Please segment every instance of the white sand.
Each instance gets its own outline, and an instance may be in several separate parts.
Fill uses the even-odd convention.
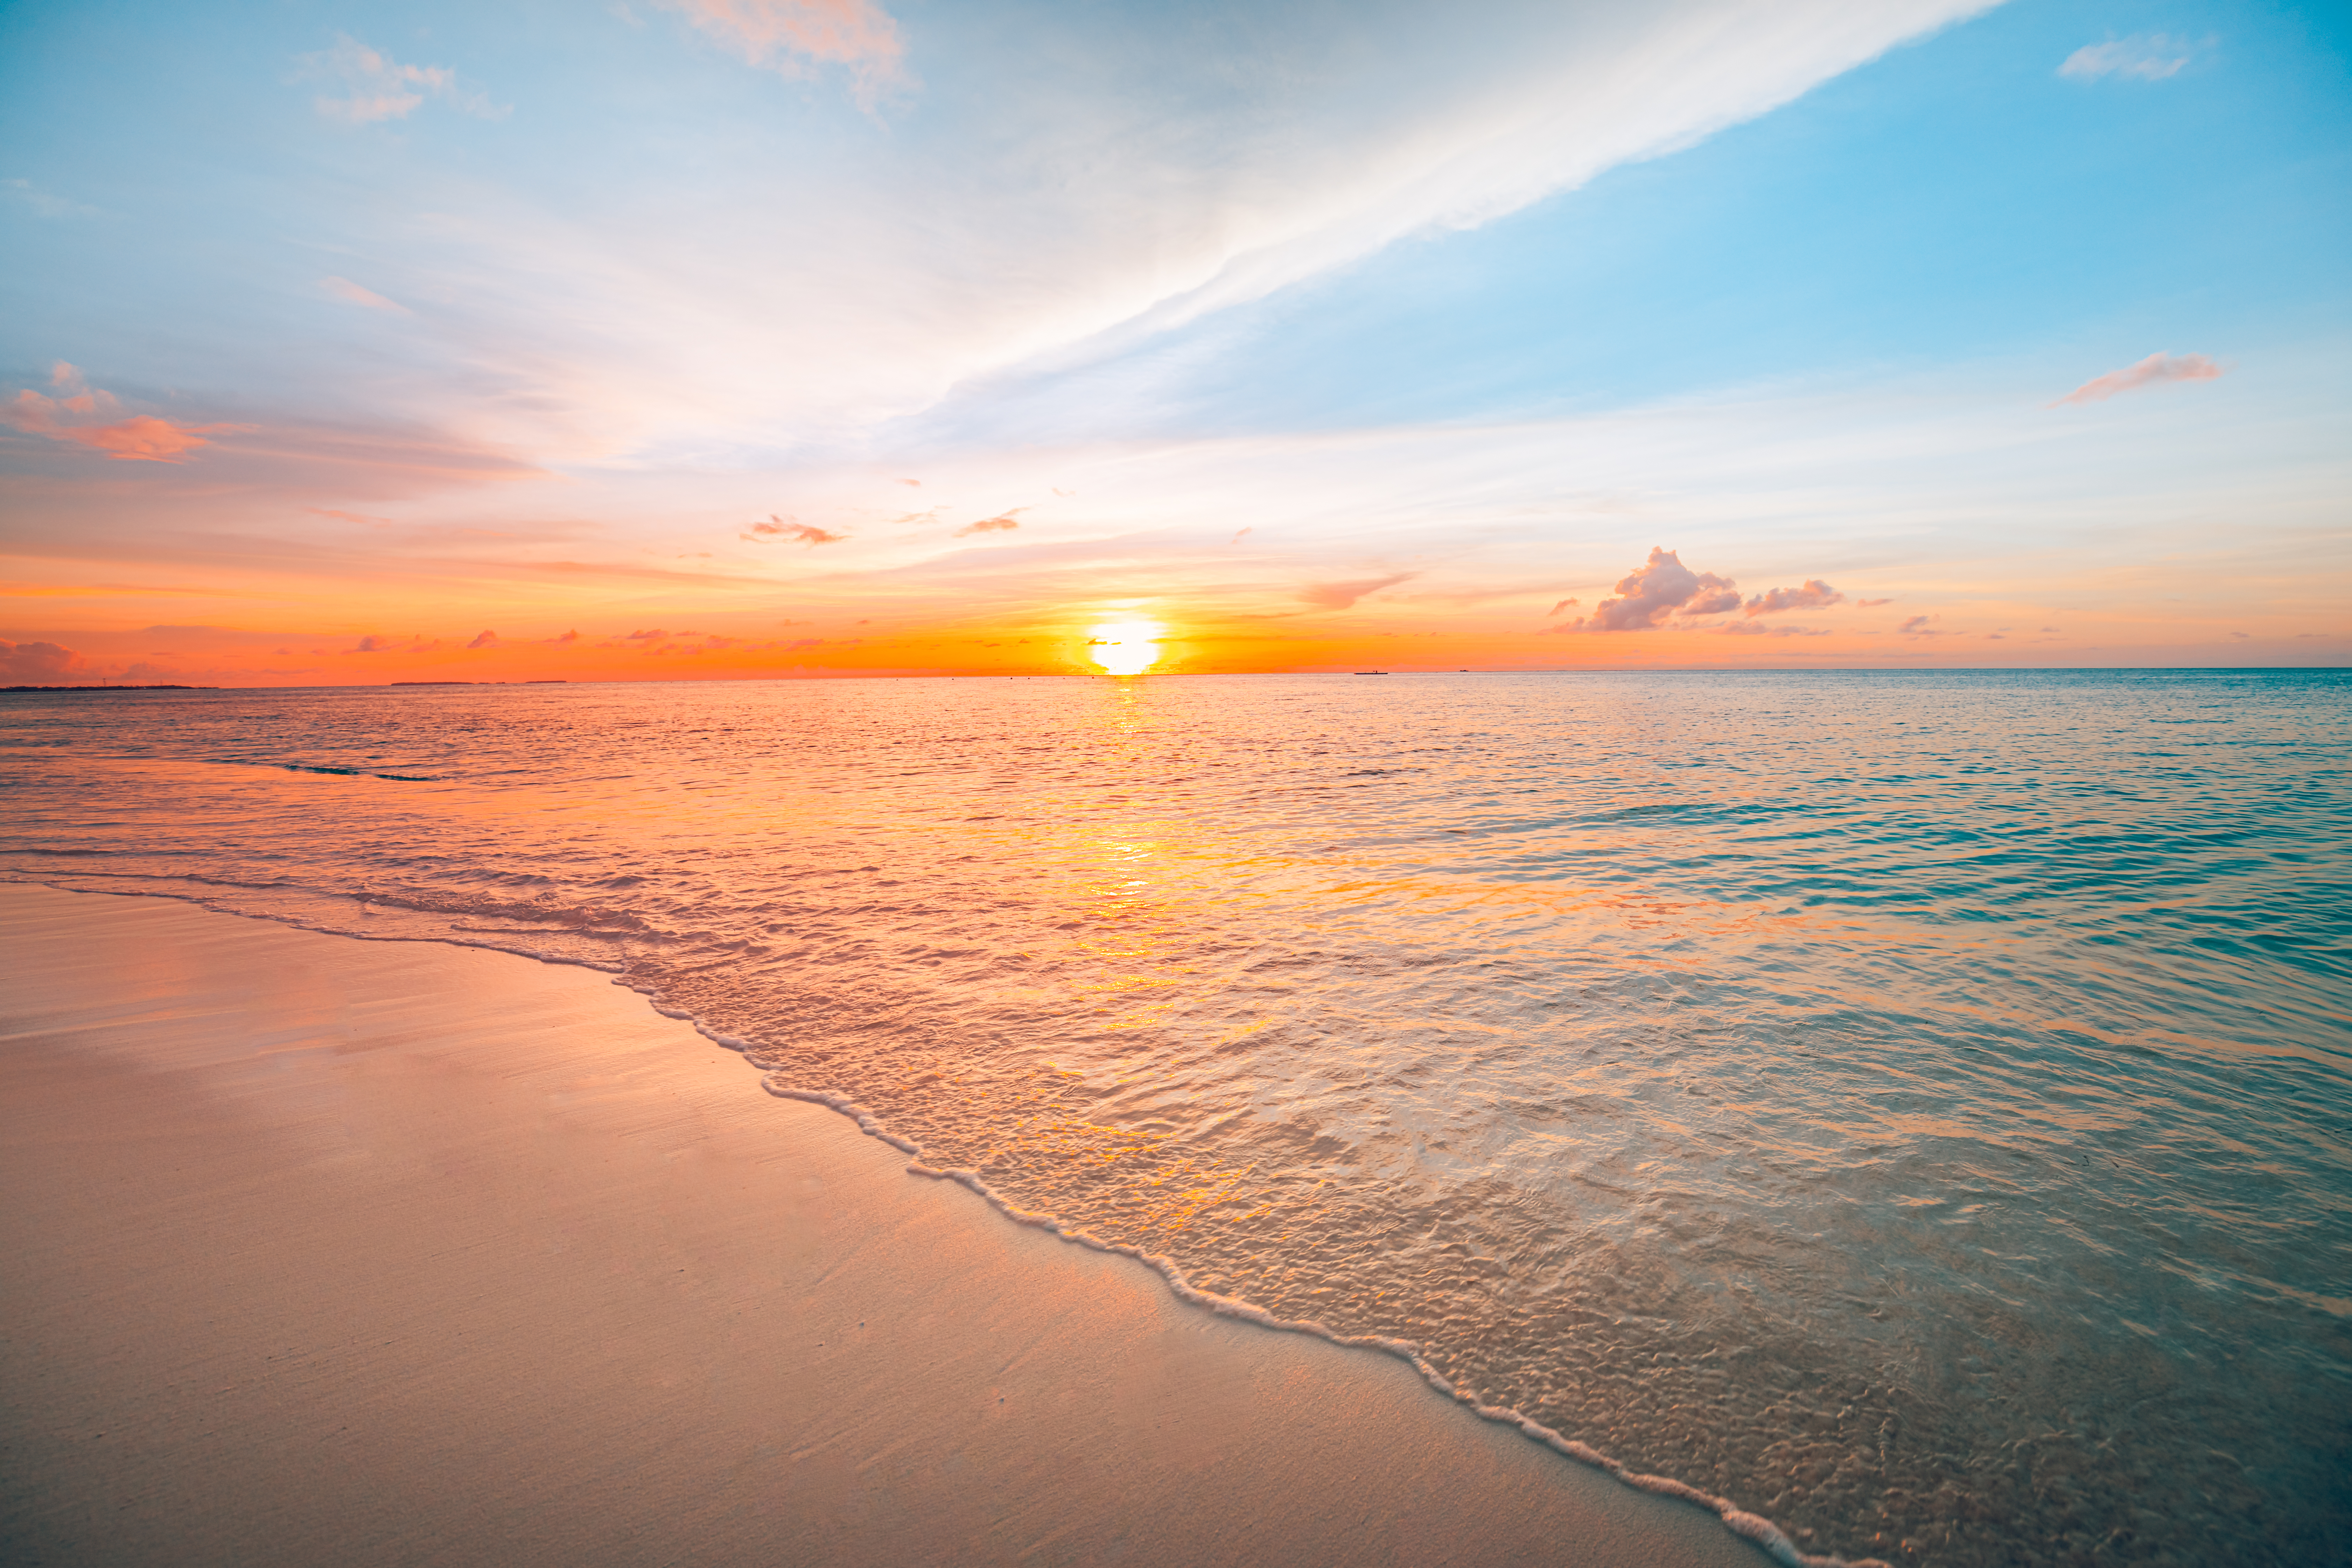
[[[962,1188],[907,1174],[904,1158],[828,1110],[768,1097],[744,1063],[599,975],[486,952],[322,936],[175,904],[0,884],[0,1560],[13,1564],[534,1563],[1761,1564],[1768,1559],[1699,1509],[1636,1492],[1445,1401],[1397,1360],[1217,1318],[1178,1301],[1149,1269],[1012,1224]]]

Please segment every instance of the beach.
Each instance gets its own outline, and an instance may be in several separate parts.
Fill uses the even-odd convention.
[[[0,1555],[20,1563],[1759,1563],[1769,1559],[1700,1508],[1640,1492],[1450,1402],[1397,1358],[1220,1317],[1181,1300],[1145,1266],[1013,1223],[964,1187],[908,1173],[906,1157],[825,1108],[771,1097],[744,1061],[594,971],[436,942],[355,941],[148,899],[0,885],[11,972],[0,1027],[7,1258],[0,1390],[7,1413]]]

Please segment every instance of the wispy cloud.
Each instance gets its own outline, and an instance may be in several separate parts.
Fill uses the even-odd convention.
[[[329,294],[351,303],[373,310],[403,314],[410,313],[406,308],[344,278],[331,275],[319,279],[320,287]]]
[[[976,521],[955,531],[954,537],[960,538],[994,531],[1005,531],[1018,529],[1020,524],[1013,514],[1008,513]]]
[[[793,77],[808,74],[808,62],[845,67],[850,71],[858,102],[869,109],[883,93],[911,86],[904,67],[904,44],[895,19],[869,0],[668,0],[698,27],[740,54],[748,63]]]
[[[39,216],[56,218],[97,216],[100,209],[70,201],[42,190],[30,180],[22,178],[0,179],[0,193],[29,208]]]
[[[751,524],[748,532],[740,537],[758,542],[770,539],[788,540],[809,546],[843,542],[848,535],[771,514],[767,521]]]
[[[327,79],[340,84],[345,96],[320,95],[313,103],[321,117],[357,126],[406,118],[430,96],[440,98],[462,112],[487,119],[501,118],[509,110],[493,104],[484,93],[462,86],[455,70],[447,67],[404,65],[346,35],[339,35],[333,47],[299,57],[296,79]]]
[[[1342,610],[1351,607],[1361,598],[1410,579],[1417,574],[1409,571],[1375,578],[1311,584],[1299,592],[1298,598],[1318,608]]]
[[[2054,402],[2050,406],[2089,404],[2141,388],[2175,382],[2213,379],[2224,374],[2222,368],[2204,355],[2193,353],[2177,355],[2157,353],[2131,365],[2092,379]]]
[[[2112,76],[2152,81],[2168,79],[2189,64],[2198,45],[2188,38],[2155,34],[2110,40],[2074,50],[2058,68],[2060,76],[2081,79],[2094,79]]]
[[[250,426],[234,425],[184,426],[152,416],[136,415],[118,419],[110,417],[121,412],[119,400],[106,391],[89,388],[75,367],[60,360],[52,369],[51,383],[56,396],[22,388],[12,401],[0,405],[0,421],[26,433],[89,447],[120,460],[178,462],[188,450],[211,445],[209,435],[250,430]]]

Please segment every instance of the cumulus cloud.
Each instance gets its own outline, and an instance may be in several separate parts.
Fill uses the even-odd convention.
[[[1020,525],[1011,512],[994,517],[977,521],[956,531],[954,537],[962,537],[989,532],[1016,530]]]
[[[45,641],[14,642],[0,638],[0,679],[15,684],[48,683],[73,672],[81,662],[79,654],[57,643]]]
[[[495,647],[499,642],[498,635],[493,630],[484,629],[466,645],[468,649],[483,649]]]
[[[1678,552],[1654,546],[1646,562],[1615,584],[1616,597],[1601,600],[1590,617],[1580,617],[1565,630],[1603,632],[1643,630],[1657,626],[1675,613],[1696,616],[1739,608],[1740,601],[1734,581],[1708,573],[1695,573],[1679,561]]]
[[[52,369],[51,382],[55,396],[23,388],[7,403],[0,404],[0,421],[20,431],[101,451],[113,459],[176,462],[189,450],[213,444],[205,437],[213,434],[247,430],[252,427],[234,425],[184,426],[143,414],[115,420],[121,405],[110,393],[88,387],[77,368],[60,360]]]
[[[320,287],[328,293],[345,301],[373,310],[404,314],[409,313],[406,308],[341,276],[331,275],[319,279]]]
[[[507,110],[492,104],[483,93],[462,87],[454,70],[446,67],[404,65],[346,35],[340,35],[333,48],[299,57],[296,79],[326,79],[339,84],[346,97],[320,95],[313,103],[320,116],[354,126],[406,118],[430,95],[444,99],[461,111],[485,118],[500,118]]]
[[[794,78],[807,74],[807,62],[847,67],[860,104],[870,107],[883,91],[909,85],[903,65],[904,45],[895,19],[869,0],[668,0],[697,26],[742,56],[747,62]]]
[[[1417,574],[1406,572],[1376,578],[1313,584],[1301,590],[1298,596],[1305,602],[1320,608],[1340,610],[1351,607],[1361,598],[1410,579]]]
[[[2145,387],[2175,382],[2215,379],[2223,374],[2223,369],[2203,354],[2171,355],[2159,352],[2126,367],[2094,378],[2047,406],[2089,404]]]
[[[767,539],[785,539],[809,546],[845,541],[849,535],[771,515],[767,521],[751,524],[749,532],[740,537],[756,542],[763,542]]]
[[[2071,79],[2094,79],[2112,76],[2151,81],[2165,79],[2178,73],[2189,63],[2197,46],[2188,39],[2159,34],[2114,39],[2080,48],[2069,56],[2059,68],[2058,74]]]
[[[1743,615],[1751,617],[1791,609],[1822,607],[1844,602],[1844,595],[1820,579],[1808,579],[1801,586],[1795,588],[1776,588],[1748,599],[1743,607]]]

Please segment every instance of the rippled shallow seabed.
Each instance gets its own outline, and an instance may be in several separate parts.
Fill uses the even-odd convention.
[[[788,1085],[850,1093],[939,1165],[973,1168],[1014,1203],[1172,1258],[1197,1285],[1338,1331],[1414,1339],[1446,1376],[1634,1466],[1685,1479],[1776,1520],[1808,1550],[1963,1564],[2343,1562],[2352,1469],[2352,680],[2334,671],[993,679],[0,697],[0,874],[84,889],[169,893],[338,931],[448,938],[603,966],[751,1048]]]

